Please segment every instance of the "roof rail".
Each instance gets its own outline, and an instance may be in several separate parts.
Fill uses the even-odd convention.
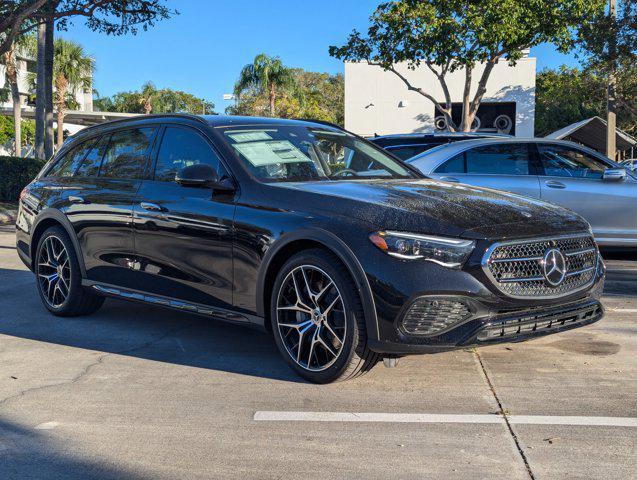
[[[116,124],[139,119],[154,118],[186,118],[198,121],[203,124],[207,124],[205,120],[200,116],[188,113],[163,113],[161,114],[155,114],[141,115],[137,116],[118,119],[89,126],[77,132],[77,134],[87,132],[102,126],[106,124]]]
[[[332,122],[330,122],[322,120],[303,118],[295,118],[292,120],[295,120],[309,122],[320,124],[333,127],[340,129],[344,128]]]

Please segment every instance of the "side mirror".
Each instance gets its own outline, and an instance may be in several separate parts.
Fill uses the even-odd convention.
[[[603,173],[602,179],[606,181],[622,181],[626,179],[627,173],[625,168],[612,168],[610,169],[606,169]]]
[[[175,181],[183,186],[196,187],[208,187],[214,184],[218,178],[217,173],[213,168],[208,165],[202,164],[195,164],[183,168],[176,174]]]
[[[215,190],[226,192],[233,192],[235,188],[231,181],[226,179],[220,180],[215,169],[205,164],[196,164],[185,167],[178,172],[175,177],[175,181],[180,185],[188,187],[211,188]]]

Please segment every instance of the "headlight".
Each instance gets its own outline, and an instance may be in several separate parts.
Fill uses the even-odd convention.
[[[401,259],[410,260],[421,259],[434,262],[449,268],[460,268],[468,258],[475,246],[475,242],[471,240],[431,236],[411,233],[388,231],[373,232],[369,237],[370,241],[380,249],[390,255]]]

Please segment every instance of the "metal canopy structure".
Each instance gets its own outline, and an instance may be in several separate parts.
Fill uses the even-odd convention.
[[[574,141],[593,149],[601,153],[605,153],[606,147],[606,130],[607,126],[606,121],[599,117],[595,116],[572,124],[554,132],[546,136],[545,138]],[[616,143],[617,149],[620,153],[619,158],[634,158],[634,154],[637,153],[637,139],[618,129],[616,131]]]
[[[89,126],[98,124],[113,120],[138,116],[141,114],[112,112],[86,111],[76,111],[70,110],[66,113],[64,121],[65,123],[85,126]],[[28,107],[22,109],[22,114],[23,118],[35,118],[35,109]],[[0,115],[11,116],[12,114],[12,108],[0,108]]]

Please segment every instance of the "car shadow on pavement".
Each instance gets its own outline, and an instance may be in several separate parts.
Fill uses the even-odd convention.
[[[67,440],[61,443],[53,440],[51,435],[45,434],[46,430],[38,430],[19,426],[0,418],[0,478],[7,479],[43,479],[90,480],[94,479],[107,480],[117,480],[125,478],[147,479],[154,478],[139,471],[126,471],[110,463],[80,459],[74,456],[75,449],[69,445]]]
[[[0,313],[0,334],[113,354],[125,355],[157,361],[291,382],[305,382],[285,364],[269,334],[253,328],[225,323],[214,319],[140,303],[113,299],[108,299],[99,311],[90,316],[66,318],[53,316],[44,309],[36,291],[35,283],[27,282],[25,277],[31,274],[22,270],[0,269],[0,277],[4,284]],[[6,285],[16,284],[14,288],[7,290]]]

